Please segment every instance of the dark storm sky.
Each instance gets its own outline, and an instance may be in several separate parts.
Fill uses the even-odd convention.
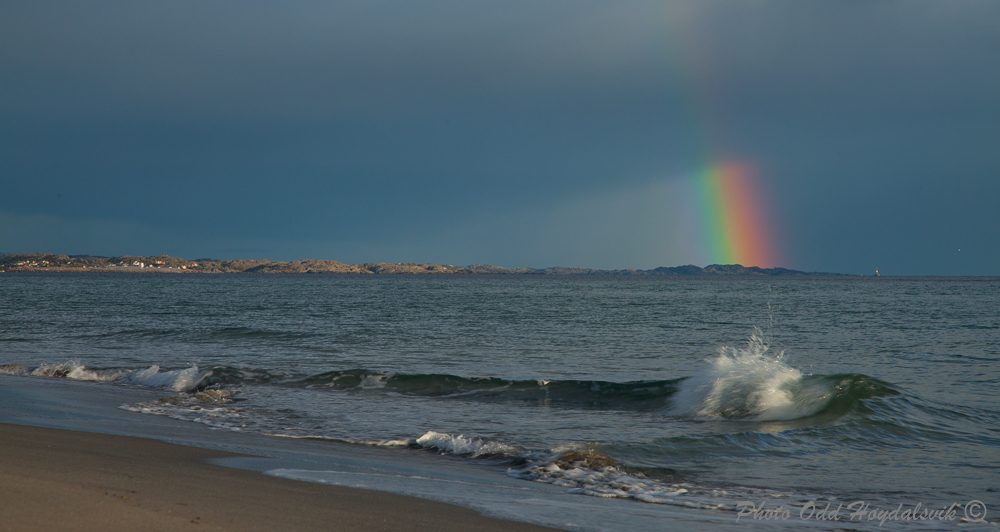
[[[346,262],[404,261],[544,267],[648,268],[707,261],[682,243],[682,226],[691,223],[678,201],[679,183],[716,161],[741,161],[753,166],[784,267],[854,273],[999,275],[1000,262],[1000,2],[903,0],[630,2],[274,2],[181,1],[162,2],[61,2],[8,0],[0,4],[0,251],[111,255],[165,253],[190,258],[334,259]]]

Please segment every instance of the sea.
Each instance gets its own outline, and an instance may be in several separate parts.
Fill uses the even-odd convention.
[[[686,276],[185,274],[125,272],[117,273],[0,273],[0,421],[160,438],[165,441],[242,452],[255,458],[221,460],[226,465],[255,469],[272,476],[400,493],[468,506],[488,515],[572,530],[997,530],[1000,522],[1000,278],[827,276],[775,277]]]

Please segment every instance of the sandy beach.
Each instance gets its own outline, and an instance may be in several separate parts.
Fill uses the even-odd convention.
[[[552,530],[543,527],[489,518],[463,507],[387,493],[300,482],[267,476],[260,473],[208,464],[207,459],[237,456],[230,453],[175,445],[148,439],[6,424],[0,424],[0,531],[66,530],[107,532],[116,530],[145,531],[204,530],[275,531],[342,530],[346,531],[451,530],[519,531]]]

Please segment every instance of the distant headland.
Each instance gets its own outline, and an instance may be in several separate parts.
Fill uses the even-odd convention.
[[[462,275],[501,274],[546,275],[727,276],[841,276],[845,274],[806,272],[781,268],[762,268],[754,266],[724,265],[661,267],[649,270],[633,269],[607,270],[559,267],[541,268],[509,268],[480,264],[457,266],[443,264],[393,263],[377,263],[347,264],[330,260],[302,260],[286,262],[266,260],[218,260],[205,258],[190,260],[163,255],[157,256],[126,256],[110,257],[33,253],[29,254],[0,254],[0,272],[123,272],[226,273],[302,273],[325,274],[457,274]]]

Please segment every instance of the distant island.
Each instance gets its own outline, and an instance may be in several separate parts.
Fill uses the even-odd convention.
[[[167,256],[126,256],[110,257],[32,253],[28,254],[0,254],[0,272],[120,272],[125,271],[191,273],[301,273],[324,274],[458,274],[471,275],[494,274],[553,275],[622,275],[655,276],[840,276],[845,274],[806,272],[781,268],[762,268],[754,266],[724,265],[661,267],[648,270],[635,269],[605,270],[582,268],[553,267],[540,269],[530,268],[508,268],[490,265],[476,264],[465,266],[455,266],[443,264],[384,263],[347,264],[330,260],[302,260],[286,262],[265,260],[218,260],[206,258],[191,260]]]

